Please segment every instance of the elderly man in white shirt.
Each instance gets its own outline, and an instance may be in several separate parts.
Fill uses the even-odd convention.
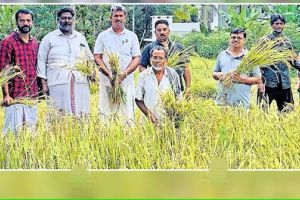
[[[164,111],[161,104],[161,99],[160,95],[165,92],[170,90],[174,92],[174,94],[177,99],[181,98],[182,94],[179,76],[178,75],[175,70],[166,66],[167,62],[168,55],[167,51],[164,47],[160,46],[155,46],[150,52],[150,61],[151,67],[145,70],[139,75],[136,96],[135,100],[137,105],[146,117],[150,119],[152,123],[156,124],[159,120],[163,119]]]
[[[57,17],[59,28],[47,34],[43,39],[40,45],[38,55],[38,59],[37,76],[42,78],[42,89],[45,94],[49,89],[49,94],[54,105],[58,109],[66,113],[78,116],[89,113],[90,111],[89,103],[90,93],[88,79],[74,68],[77,61],[83,58],[93,59],[93,56],[89,48],[87,41],[83,35],[73,29],[74,24],[74,12],[70,7],[60,9],[57,13]]]
[[[121,5],[113,5],[111,9],[111,14],[110,19],[112,26],[99,34],[96,40],[94,51],[94,58],[99,67],[101,72],[100,75],[99,100],[99,107],[101,118],[105,120],[109,120],[113,116],[117,115],[122,120],[128,123],[132,123],[134,120],[134,100],[135,90],[133,73],[136,69],[139,63],[140,51],[138,39],[135,33],[126,29],[124,25],[126,17],[126,9]],[[118,78],[121,83],[121,85],[126,94],[126,101],[120,105],[111,105],[109,98],[109,93],[111,89],[111,85],[110,81],[113,79],[110,66],[108,62],[108,54],[113,53],[118,54],[121,67],[121,73]]]

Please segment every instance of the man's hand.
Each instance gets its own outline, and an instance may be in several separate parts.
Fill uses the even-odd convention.
[[[11,95],[6,95],[3,100],[3,104],[8,106],[9,105],[10,105],[12,100],[14,100],[9,96]]]
[[[49,90],[47,84],[48,83],[42,83],[42,90],[43,94],[47,94],[48,90]]]
[[[148,116],[151,121],[153,124],[157,124],[157,120],[155,116],[151,113],[149,113],[149,116]]]
[[[265,87],[264,83],[261,83],[257,85],[258,91],[262,94],[266,93],[265,92]]]
[[[243,78],[239,73],[235,72],[231,73],[231,78],[233,82],[238,83],[244,83],[244,79]]]
[[[118,77],[118,82],[121,83],[127,76],[127,74],[125,70],[124,72],[120,73]]]
[[[217,80],[224,81],[225,77],[225,74],[222,72],[215,72],[214,74],[214,78]]]

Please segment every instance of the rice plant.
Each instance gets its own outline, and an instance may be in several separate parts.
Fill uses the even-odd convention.
[[[174,50],[175,46],[174,47],[175,42],[174,41],[173,46],[170,47],[167,64],[168,67],[175,68],[185,68],[185,66],[188,62],[189,64],[190,57],[193,53],[193,46],[189,46],[185,48],[183,48],[179,50]]]
[[[119,62],[119,57],[117,54],[113,53],[108,53],[107,51],[107,55],[109,60],[109,64],[111,68],[112,77],[111,84],[112,87],[110,91],[109,96],[111,104],[116,105],[120,105],[120,104],[125,102],[126,100],[126,94],[123,89],[120,82],[119,83],[118,76],[120,75],[121,71],[121,67]]]

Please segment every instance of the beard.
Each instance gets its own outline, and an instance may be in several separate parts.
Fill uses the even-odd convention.
[[[64,33],[70,33],[72,30],[72,24],[68,23],[59,23],[59,29]]]
[[[19,25],[17,26],[19,31],[24,34],[26,34],[30,32],[31,30],[31,26],[29,26],[25,25],[21,27]]]

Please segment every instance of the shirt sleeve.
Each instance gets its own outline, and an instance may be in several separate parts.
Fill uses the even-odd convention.
[[[149,62],[150,56],[150,50],[151,44],[149,44],[145,46],[143,50],[141,55],[140,64],[144,66],[144,67],[148,67],[150,64],[150,60]]]
[[[251,70],[250,76],[253,77],[260,77],[261,76],[261,72],[258,66],[257,68],[255,68],[252,72]]]
[[[93,55],[90,49],[87,41],[85,37],[83,35],[84,44],[86,48],[85,47],[85,52],[88,57],[90,60],[94,60],[94,59]]]
[[[142,101],[144,100],[144,92],[143,81],[143,77],[141,73],[138,78],[138,82],[136,90],[136,95],[135,99]]]
[[[40,44],[40,46],[38,52],[37,70],[37,77],[44,78],[42,79],[47,79],[47,64],[48,56],[50,49],[50,42],[47,36],[46,35]]]
[[[0,44],[0,71],[10,64],[12,63],[11,57],[13,48],[12,49],[12,45],[6,40],[3,40]]]
[[[94,50],[94,54],[102,54],[104,53],[104,49],[102,39],[102,34],[100,33],[97,38],[95,44]]]
[[[133,38],[134,38],[132,47],[131,52],[132,57],[140,56],[141,55],[139,43],[138,38],[136,34],[132,34],[134,35]]]
[[[216,62],[214,68],[214,72],[221,72],[220,61],[220,54],[219,54],[216,60]]]

